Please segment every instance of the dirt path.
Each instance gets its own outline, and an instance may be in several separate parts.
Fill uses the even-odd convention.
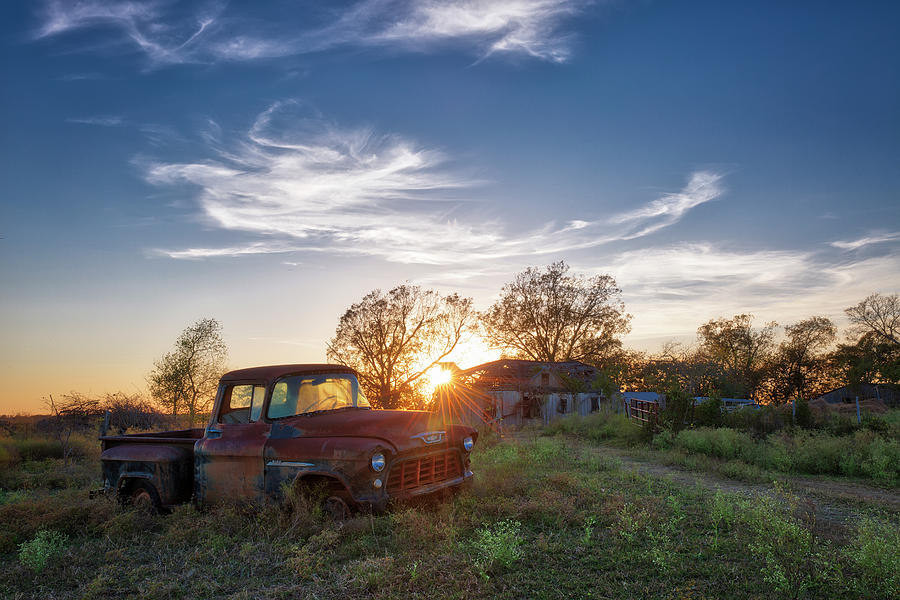
[[[810,504],[820,525],[824,527],[835,526],[842,528],[849,521],[854,521],[867,512],[884,511],[896,519],[900,519],[900,492],[877,488],[854,482],[791,476],[785,474],[779,476],[779,481],[788,485],[793,492]],[[630,469],[642,474],[671,480],[691,487],[699,485],[711,491],[719,489],[726,493],[738,494],[750,497],[776,494],[773,483],[760,484],[748,483],[726,478],[714,473],[689,471],[657,462],[645,456],[637,456],[625,449],[605,445],[597,446],[578,441],[585,452],[593,452],[618,459],[624,469]],[[533,439],[532,435],[514,435],[513,439]]]

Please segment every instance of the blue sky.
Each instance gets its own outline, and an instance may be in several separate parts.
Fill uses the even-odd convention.
[[[743,311],[783,325],[817,313],[835,317],[873,291],[900,292],[900,6],[892,2],[590,2],[554,0],[416,2],[365,0],[360,2],[186,3],[162,2],[14,2],[0,7],[3,202],[0,211],[0,325],[5,333],[0,365],[10,385],[0,394],[0,412],[36,410],[47,393],[144,389],[144,375],[184,326],[204,315],[223,321],[233,366],[319,360],[343,310],[370,290],[407,281],[472,296],[483,309],[521,268],[564,259],[580,273],[609,273],[617,279],[634,324],[627,344],[652,351],[667,339],[691,340],[699,323]]]

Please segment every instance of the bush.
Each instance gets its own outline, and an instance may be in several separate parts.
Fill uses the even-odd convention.
[[[677,433],[683,429],[688,418],[693,404],[693,399],[685,390],[677,386],[673,385],[666,390],[666,404],[665,408],[660,415],[660,425],[670,430],[674,433]]]
[[[861,574],[858,592],[863,596],[886,598],[900,596],[900,528],[896,525],[867,517],[857,525],[854,537],[846,553],[848,557]]]
[[[25,566],[36,572],[40,572],[44,570],[48,561],[61,553],[68,539],[64,534],[56,531],[42,530],[30,541],[22,543],[19,547],[19,560]]]
[[[756,437],[761,438],[780,430],[790,423],[790,408],[770,406],[764,406],[758,409],[745,407],[723,415],[722,422],[724,426],[748,432]]]
[[[804,399],[799,399],[795,401],[794,414],[794,424],[799,427],[809,429],[812,425],[812,413],[808,401]]]
[[[861,470],[863,474],[880,483],[894,485],[900,481],[900,440],[887,440],[879,435],[868,445],[866,455],[861,465]]]
[[[700,426],[717,427],[721,425],[723,420],[722,411],[722,400],[716,397],[712,397],[704,400],[698,405],[694,406],[694,416],[693,421],[695,425]]]

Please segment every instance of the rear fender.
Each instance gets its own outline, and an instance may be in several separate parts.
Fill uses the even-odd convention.
[[[189,500],[192,492],[193,463],[191,453],[188,449],[171,446],[160,446],[140,444],[114,446],[100,454],[105,486],[114,487],[119,492],[125,492],[132,481],[140,479],[149,482],[157,491],[161,504],[169,506]]]

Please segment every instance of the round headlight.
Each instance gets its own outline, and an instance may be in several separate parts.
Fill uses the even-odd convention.
[[[463,441],[463,447],[464,447],[466,451],[471,451],[474,445],[474,441],[473,441],[472,437],[466,437]]]
[[[385,468],[386,464],[386,460],[384,454],[380,452],[378,452],[372,455],[371,461],[371,465],[372,469],[376,472],[380,472]]]

